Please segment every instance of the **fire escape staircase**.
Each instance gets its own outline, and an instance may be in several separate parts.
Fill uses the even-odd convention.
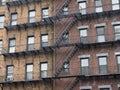
[[[56,71],[55,73],[55,77],[56,77],[60,74],[63,69],[63,65],[67,62],[69,62],[76,52],[77,52],[78,48],[76,45],[71,52],[67,55],[63,62],[60,66]]]
[[[69,4],[71,0],[65,0],[65,1],[59,9],[58,11],[57,9],[56,15],[58,15],[58,16],[63,12],[63,8],[66,6],[68,6],[68,4]]]
[[[76,77],[75,79],[70,85],[68,89],[69,90],[73,90],[73,89],[77,84],[79,81],[79,77]]]
[[[70,21],[72,22],[69,22],[69,23],[60,35],[60,36],[56,41],[56,45],[59,45],[63,38],[63,35],[67,34],[70,30],[73,25],[74,25],[77,20],[78,19],[74,18]]]

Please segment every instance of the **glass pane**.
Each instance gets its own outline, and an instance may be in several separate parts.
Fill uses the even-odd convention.
[[[100,88],[100,90],[111,90],[108,88]]]
[[[119,0],[112,0],[112,4],[116,4],[119,3]]]
[[[79,9],[85,9],[86,7],[86,2],[80,2],[79,5]]]
[[[17,23],[17,21],[13,21],[12,20],[11,25],[16,25]]]
[[[30,11],[29,13],[29,17],[35,17],[35,11]]]
[[[4,26],[4,22],[0,22],[0,28],[3,28]]]
[[[120,56],[117,56],[117,59],[119,65],[120,63]]]
[[[115,32],[116,33],[120,33],[120,25],[116,25],[118,26],[114,26]]]
[[[34,42],[34,37],[28,37],[28,44],[33,44]]]
[[[10,46],[15,46],[15,39],[10,39]]]
[[[104,34],[104,27],[99,27],[95,28],[97,29],[97,34],[99,35]]]
[[[120,5],[112,5],[112,9],[115,10],[116,10],[120,9],[120,7],[119,9]]]
[[[36,21],[35,18],[36,17],[31,17],[33,18],[30,18],[29,22],[31,23]]]
[[[33,70],[33,65],[27,65],[27,72],[32,72]]]
[[[0,22],[4,22],[5,19],[4,16],[0,16]]]
[[[102,12],[103,11],[102,7],[97,7],[96,10],[96,12]]]
[[[43,35],[42,38],[42,42],[48,42],[48,35]]]
[[[32,72],[27,72],[27,76],[26,79],[28,80],[32,80]]]
[[[88,59],[81,59],[81,67],[85,67],[88,66]]]
[[[87,36],[87,30],[86,29],[84,30],[80,30],[80,37],[83,37]]]
[[[89,75],[89,68],[87,67],[81,67],[81,74],[84,75]]]
[[[102,6],[102,1],[100,0],[95,0],[95,6]]]
[[[14,53],[15,51],[15,47],[10,47],[9,49],[9,53]]]
[[[41,70],[47,70],[47,63],[42,63],[41,66]]]
[[[48,16],[48,9],[44,9],[43,8],[42,13],[43,18],[47,18]]]
[[[99,57],[99,65],[107,65],[107,57]]]
[[[105,42],[105,36],[103,35],[99,36],[97,36],[97,42]]]
[[[103,74],[107,74],[107,65],[100,65],[99,68],[99,73],[105,75]]]
[[[34,44],[28,44],[28,50],[34,50]]]
[[[42,47],[47,47],[48,46],[48,42],[42,42]]]
[[[12,14],[12,20],[16,20],[17,18],[17,14]]]
[[[80,40],[81,43],[88,43],[87,37],[81,37]]]
[[[7,66],[7,72],[9,73],[13,73],[13,66],[9,66],[8,68]]]
[[[63,66],[63,71],[65,72],[69,72],[69,63],[65,63]]]
[[[47,77],[47,71],[41,71],[41,78],[43,78]]]
[[[115,34],[115,40],[120,40],[120,34]]]

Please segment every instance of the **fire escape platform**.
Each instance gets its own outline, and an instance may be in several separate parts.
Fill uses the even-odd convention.
[[[4,53],[1,55],[6,56],[15,56],[24,55],[28,55],[35,54],[33,55],[37,54],[49,52],[53,52],[53,49],[50,47],[43,47],[39,50],[35,50],[27,51],[18,52],[10,53]]]
[[[43,0],[19,0],[15,1],[11,1],[6,3],[8,7],[12,6],[16,6],[23,5],[35,2],[41,2]]]
[[[32,27],[36,27],[40,26],[53,24],[53,22],[50,18],[47,18],[43,19],[43,20],[39,22],[27,23],[14,25],[7,26],[3,26],[7,29],[5,30],[19,30],[24,28],[24,29]]]

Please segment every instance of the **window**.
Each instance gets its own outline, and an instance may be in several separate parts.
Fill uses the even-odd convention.
[[[100,88],[100,90],[110,90],[110,88]]]
[[[42,18],[47,18],[49,16],[49,12],[48,8],[44,8],[43,10],[42,8]]]
[[[104,26],[100,27],[96,27],[97,33],[97,42],[105,42],[105,41],[104,28]]]
[[[35,18],[35,12],[36,11],[33,10],[29,11],[29,22],[31,23],[36,21]]]
[[[46,61],[45,63],[41,63],[40,66],[40,70],[41,68],[40,72],[41,78],[43,78],[47,77],[48,67],[48,63]]]
[[[33,68],[33,64],[27,64],[26,67],[26,80],[32,80],[33,74],[32,76]]]
[[[13,71],[14,67],[12,66],[7,66],[6,79],[6,81],[12,81],[13,79]]]
[[[115,35],[115,40],[120,40],[120,25],[114,25]]]
[[[86,0],[84,0],[78,3],[79,5],[79,9],[81,13],[82,14],[86,14]]]
[[[9,53],[14,53],[15,51],[15,45],[16,41],[13,37],[13,39],[9,39]]]
[[[0,55],[2,52],[2,40],[0,40]]]
[[[62,36],[63,44],[65,44],[69,42],[69,33],[67,33]]]
[[[67,63],[68,62],[64,63],[63,68],[63,72],[68,73],[69,71],[69,62]]]
[[[87,38],[87,29],[85,28],[86,29],[81,29],[80,32],[80,42],[85,43],[89,42],[88,41]]]
[[[34,36],[28,36],[28,40],[26,41],[28,41],[27,48],[28,51],[33,50],[34,50]]]
[[[96,12],[102,12],[103,11],[102,4],[102,0],[95,0],[95,8]]]
[[[68,14],[68,6],[65,6],[63,9],[63,14],[66,15]]]
[[[1,1],[1,5],[5,5],[6,4],[6,0],[0,0]]]
[[[120,74],[120,55],[117,55],[116,57],[117,59],[118,71]]]
[[[120,0],[112,0],[112,10],[116,10],[120,9]]]
[[[107,57],[105,56],[101,57],[98,57],[99,63],[99,74],[103,74],[101,75],[107,74]]]
[[[48,46],[48,35],[46,34],[47,35],[42,35],[42,47],[44,47]]]
[[[12,13],[11,16],[11,25],[16,25],[17,23],[17,13]]]
[[[4,23],[5,19],[4,15],[2,16],[0,16],[0,28],[3,28],[4,27]]]
[[[82,58],[80,59],[81,63],[81,74],[84,75],[88,75],[89,73],[89,58]]]

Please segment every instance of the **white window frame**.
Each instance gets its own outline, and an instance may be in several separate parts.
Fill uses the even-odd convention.
[[[102,4],[102,0],[95,0],[95,12],[102,12],[103,10]],[[101,5],[96,5],[96,2],[99,1],[101,2]]]
[[[41,78],[45,78],[48,77],[48,63],[46,62],[41,62],[40,65],[40,76]]]
[[[48,18],[49,16],[49,8],[43,8],[42,11],[42,18]]]
[[[120,40],[120,24],[116,25],[113,25],[114,29],[114,36],[115,40]]]
[[[0,15],[0,28],[4,28],[4,26],[5,16],[4,15]]]
[[[32,80],[33,78],[33,64],[27,64],[26,67],[26,80]],[[32,76],[29,76],[30,75]]]
[[[107,58],[108,60],[107,56],[98,56],[99,69],[99,73],[100,75],[104,75],[108,73],[108,67]],[[101,68],[102,66],[106,66],[105,70],[106,68],[106,71],[105,72],[101,72]],[[102,60],[105,59],[105,61]]]
[[[7,66],[6,79],[6,81],[12,81],[14,76],[13,77],[14,70],[14,66],[10,65],[12,66]]]
[[[11,38],[13,39],[9,39],[9,53],[14,53],[15,52],[16,40],[15,38]],[[14,44],[12,42],[13,40]]]
[[[27,48],[28,52],[30,50],[34,50],[34,36],[28,36],[27,40],[28,38],[27,42],[28,40]],[[32,49],[31,47],[32,45]]]
[[[48,46],[48,34],[44,34],[42,35],[41,36],[41,43],[42,47],[44,47]]]
[[[11,25],[16,25],[17,23],[17,17],[18,19],[17,15],[18,17],[17,13],[12,13],[11,16]],[[14,17],[15,17],[15,18],[14,19]]]
[[[35,12],[36,14],[35,10],[30,10],[29,13],[29,23],[32,23],[36,21],[35,16],[36,16]]]
[[[80,86],[80,90],[83,90],[86,89],[84,90],[88,89],[92,90],[92,86]]]
[[[98,86],[99,90],[103,88],[109,88],[111,90],[112,90],[112,89],[111,85],[100,85]]]
[[[120,9],[120,1],[118,0],[111,0],[112,4],[112,10],[116,10]]]
[[[80,37],[80,42],[83,43],[88,43],[88,32],[87,28],[81,28],[83,29],[79,29]]]
[[[101,27],[96,27],[97,37],[97,42],[105,42],[105,27],[103,26],[99,26]],[[99,28],[103,28],[103,33],[101,34],[98,33]],[[101,38],[102,38],[102,39],[101,40]]]
[[[85,0],[78,2],[79,10],[81,14],[86,14],[87,13],[87,9],[86,0]]]

